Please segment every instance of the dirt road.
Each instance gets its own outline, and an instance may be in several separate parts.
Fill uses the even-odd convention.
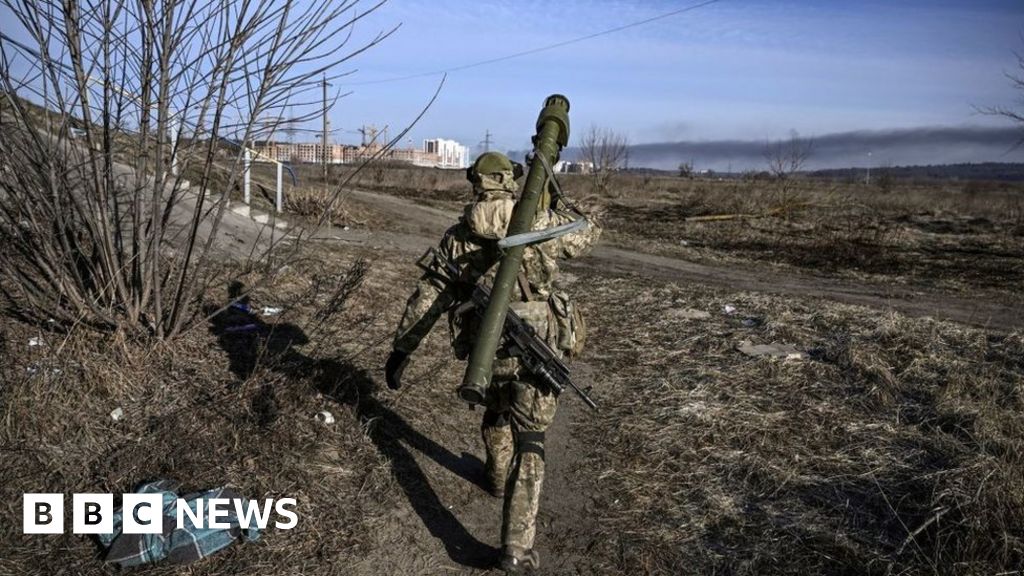
[[[897,312],[915,317],[932,317],[1002,331],[1009,331],[1024,328],[1024,297],[1018,296],[1015,301],[996,300],[983,297],[973,298],[936,291],[928,288],[871,283],[785,272],[753,264],[745,267],[697,263],[603,245],[598,247],[590,257],[569,263],[566,269],[589,268],[608,273],[706,285],[730,290],[760,292],[801,297],[815,298]],[[366,191],[352,191],[350,199],[395,216],[397,231],[362,231],[338,232],[334,237],[338,240],[356,240],[372,246],[392,246],[417,254],[435,244],[441,233],[457,219],[457,213],[419,204],[412,200]]]

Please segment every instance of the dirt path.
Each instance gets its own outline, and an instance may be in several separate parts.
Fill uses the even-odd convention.
[[[413,575],[478,573],[491,570],[498,556],[502,502],[487,495],[482,485],[483,447],[478,435],[482,410],[454,409],[443,415],[421,409],[419,401],[400,395],[391,406],[381,404],[367,411],[369,436],[391,465],[398,488],[406,496],[384,517],[370,536],[372,545],[368,555],[345,572],[359,576],[375,574]],[[561,402],[546,443],[547,470],[538,523],[537,543],[547,574],[587,573],[585,554],[593,531],[588,524],[587,493],[578,473],[581,449],[570,433],[577,418],[590,416],[580,402],[567,396]],[[407,386],[420,387],[435,375],[435,366],[415,367],[414,374],[407,376]],[[573,368],[579,382],[588,381],[588,367],[578,362]],[[441,403],[455,406],[454,398]],[[453,394],[450,388],[435,393]]]
[[[1009,331],[1024,328],[1024,297],[1018,296],[1015,301],[996,301],[982,296],[973,298],[936,291],[928,288],[863,282],[793,273],[786,273],[753,264],[745,267],[704,264],[627,250],[609,246],[599,246],[590,257],[569,263],[566,269],[583,268],[599,270],[604,273],[621,274],[681,282],[698,283],[732,290],[761,292],[802,297],[816,298],[898,312],[915,317],[931,317],[1003,331]],[[372,245],[393,247],[418,253],[435,244],[441,233],[456,220],[458,214],[418,204],[412,200],[364,191],[352,191],[352,200],[395,215],[399,232],[353,232],[352,235],[362,234],[360,241]],[[344,241],[345,235],[339,235],[338,240]]]
[[[785,274],[755,267],[715,266],[630,251],[603,245],[597,249],[592,258],[570,263],[569,268],[584,267],[608,273],[631,274],[646,277],[676,281],[694,282],[741,291],[763,292],[791,296],[821,298],[837,302],[899,312],[914,317],[931,317],[1004,331],[1024,328],[1024,301],[1020,298],[1014,303],[969,298],[911,286],[873,284],[805,275]]]

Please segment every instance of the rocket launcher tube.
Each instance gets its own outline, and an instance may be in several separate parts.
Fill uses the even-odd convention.
[[[458,391],[459,397],[471,404],[483,404],[485,392],[491,381],[494,357],[501,339],[508,310],[521,265],[525,246],[512,246],[503,254],[491,290],[491,297],[481,322],[463,381]],[[561,148],[569,142],[569,102],[565,97],[557,94],[548,97],[537,121],[537,132],[534,138],[535,154],[540,155],[552,164],[556,162]],[[539,202],[545,187],[547,175],[542,162],[533,162],[530,167],[524,190],[514,208],[507,231],[507,236],[522,234],[532,230]]]

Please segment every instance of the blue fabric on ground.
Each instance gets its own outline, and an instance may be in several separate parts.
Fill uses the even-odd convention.
[[[177,483],[167,480],[161,480],[141,485],[135,493],[159,493],[162,497],[162,530],[160,534],[122,534],[123,510],[118,510],[113,517],[114,533],[98,535],[98,539],[107,551],[105,560],[123,567],[152,563],[166,559],[170,562],[178,564],[190,563],[210,555],[230,545],[240,538],[246,541],[256,541],[259,537],[259,529],[255,527],[242,529],[233,506],[229,507],[229,514],[219,515],[219,520],[229,525],[226,529],[197,528],[192,523],[187,514],[183,514],[183,527],[179,529],[177,525]],[[190,494],[182,497],[194,513],[200,500],[207,502],[213,498],[240,499],[243,507],[247,507],[248,503],[232,490],[223,487],[204,492]]]

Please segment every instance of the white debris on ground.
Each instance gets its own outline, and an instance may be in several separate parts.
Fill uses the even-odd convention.
[[[786,360],[803,360],[807,358],[807,354],[799,350],[791,344],[753,344],[749,341],[742,341],[735,347],[739,352],[752,357],[763,357],[780,358]]]

